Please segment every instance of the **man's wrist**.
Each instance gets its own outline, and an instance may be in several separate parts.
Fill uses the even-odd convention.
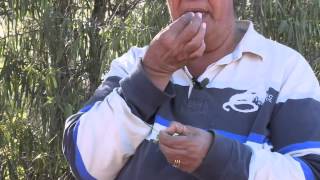
[[[156,87],[162,91],[164,91],[168,84],[170,80],[171,75],[158,72],[154,71],[153,68],[151,68],[143,62],[142,61],[142,66],[144,70],[145,71],[147,76],[150,80]]]

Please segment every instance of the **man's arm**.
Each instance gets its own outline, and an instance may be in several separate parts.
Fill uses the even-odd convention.
[[[104,81],[84,108],[67,119],[64,132],[63,151],[74,173],[78,179],[114,179],[129,157],[134,154],[137,147],[145,138],[148,134],[151,128],[149,127],[153,120],[152,116],[163,102],[170,99],[173,95],[169,88],[168,93],[158,90],[147,77],[142,69],[141,62],[134,63],[135,59],[134,50],[131,51],[118,60],[113,61],[110,71]]]
[[[175,71],[184,66],[194,58],[202,55],[205,49],[204,38],[206,28],[204,23],[202,23],[202,13],[186,13],[158,34],[152,41],[148,49],[143,58],[143,61],[136,64],[135,68],[129,67],[125,59],[120,66],[117,61],[113,61],[107,80],[103,83],[107,86],[101,88],[105,90],[99,97],[93,97],[88,105],[78,113],[72,116],[67,120],[64,135],[64,152],[75,174],[80,178],[114,179],[129,157],[134,154],[137,147],[149,133],[150,127],[145,123],[153,124],[155,111],[166,101],[174,96],[169,80],[171,76]],[[131,69],[136,69],[132,72],[128,73]],[[96,94],[101,94],[99,89]]]

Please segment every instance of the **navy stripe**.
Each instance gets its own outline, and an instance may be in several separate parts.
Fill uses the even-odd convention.
[[[314,174],[313,173],[311,169],[304,161],[299,158],[294,158],[295,160],[299,162],[303,170],[305,178],[307,179],[305,180],[315,180]]]
[[[320,142],[312,141],[306,141],[308,142],[298,143],[296,144],[292,144],[288,146],[284,147],[277,151],[283,154],[289,153],[290,152],[304,149],[313,148],[320,148]]]
[[[82,158],[79,150],[77,144],[77,139],[78,129],[80,124],[80,120],[76,125],[73,133],[74,143],[76,144],[75,147],[75,162],[77,170],[79,174],[82,179],[91,180],[95,180],[95,178],[91,176],[87,170],[86,169]]]
[[[87,101],[85,105],[95,104],[94,103],[94,102],[101,101],[103,101],[107,95],[108,96],[115,88],[119,87],[119,82],[121,79],[121,77],[113,76],[109,77],[108,76],[96,90],[91,98]]]
[[[307,148],[320,148],[320,123],[319,119],[320,115],[320,102],[310,98],[304,99],[289,99],[284,103],[276,104],[272,119],[270,123],[270,132],[275,151],[283,153],[287,153],[292,151],[299,150]]]
[[[134,72],[131,73],[131,75],[121,80],[120,84],[122,96],[131,110],[131,113],[135,115],[145,122],[149,124],[154,124],[154,117],[161,106],[166,102],[172,99],[175,95],[172,85],[169,81],[169,83],[164,91],[160,91],[151,81],[148,77],[143,68],[141,63],[139,63]]]

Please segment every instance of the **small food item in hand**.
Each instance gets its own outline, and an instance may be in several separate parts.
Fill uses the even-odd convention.
[[[176,133],[175,133],[171,136],[180,136],[180,134]]]

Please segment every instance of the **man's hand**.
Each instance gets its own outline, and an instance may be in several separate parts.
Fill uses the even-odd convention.
[[[175,71],[188,64],[192,60],[202,56],[206,48],[204,41],[205,34],[206,30],[206,24],[202,22],[202,14],[189,12],[185,14],[171,24],[163,30],[152,40],[143,60],[143,66],[148,75],[151,80],[159,89],[164,90],[168,83],[171,76]]]
[[[212,134],[208,132],[201,129],[183,125],[181,123],[173,122],[165,131],[161,131],[159,137],[159,145],[161,150],[165,156],[168,162],[183,171],[190,173],[197,169],[200,165],[207,154],[210,146],[212,142],[213,138]],[[177,136],[174,134],[180,134]]]

